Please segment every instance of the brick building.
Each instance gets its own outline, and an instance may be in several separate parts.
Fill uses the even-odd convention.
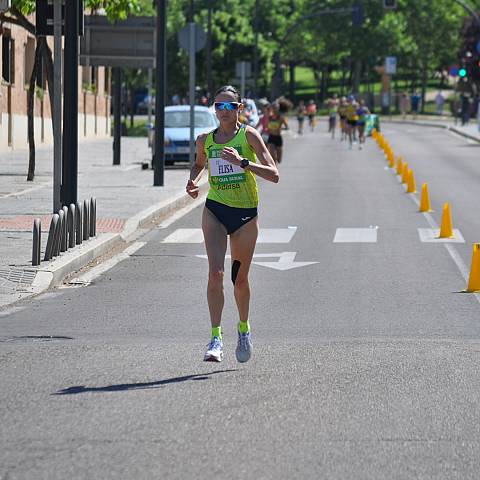
[[[0,65],[0,151],[28,147],[27,130],[27,99],[29,82],[34,63],[34,56],[36,44],[35,38],[24,29],[10,24],[4,24],[0,29],[1,60]],[[79,88],[78,95],[79,121],[79,140],[106,137],[110,135],[110,69],[102,67],[79,67]],[[51,115],[48,91],[44,74],[42,74],[36,88],[34,112],[35,122],[35,145],[49,144],[53,143]],[[49,39],[49,43],[53,51],[53,39]]]

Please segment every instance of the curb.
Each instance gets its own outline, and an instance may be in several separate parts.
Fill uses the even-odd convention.
[[[62,256],[50,262],[43,267],[39,268],[32,283],[32,293],[27,296],[37,295],[62,282],[64,278],[84,267],[89,263],[120,244],[127,244],[148,230],[153,222],[168,217],[189,204],[192,200],[190,196],[183,191],[174,195],[172,199],[165,200],[145,209],[127,220],[121,233],[105,233],[89,240],[62,254]],[[200,195],[206,192],[209,186],[208,181],[204,180],[200,184]]]
[[[462,131],[453,126],[437,123],[422,121],[405,120],[381,119],[381,123],[403,124],[419,126],[431,127],[443,129],[451,131],[457,134],[466,138],[474,141],[480,143],[480,136],[475,136],[468,133]]]

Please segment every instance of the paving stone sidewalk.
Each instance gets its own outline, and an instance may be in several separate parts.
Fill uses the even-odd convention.
[[[142,170],[142,163],[151,161],[151,157],[146,138],[122,138],[122,157],[120,166],[113,166],[112,139],[79,143],[78,201],[95,197],[97,201],[97,239],[122,232],[128,220],[145,210],[183,196],[188,172],[186,168],[165,169],[165,187],[153,187],[153,173],[152,169]],[[38,270],[31,266],[32,230],[34,218],[40,218],[42,222],[42,259],[53,209],[53,153],[51,148],[44,147],[37,150],[35,181],[26,182],[28,162],[28,150],[20,150],[0,154],[0,308],[32,293],[31,285]],[[42,261],[41,269],[47,263]]]

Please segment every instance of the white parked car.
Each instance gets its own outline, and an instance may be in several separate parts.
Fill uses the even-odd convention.
[[[173,165],[176,161],[181,162],[189,161],[190,143],[190,105],[182,105],[180,106],[169,106],[165,107],[165,165]],[[197,105],[195,108],[195,124],[194,135],[195,139],[201,134],[210,132],[218,127],[219,123],[215,113],[206,107]],[[149,143],[154,150],[154,132],[153,130]]]

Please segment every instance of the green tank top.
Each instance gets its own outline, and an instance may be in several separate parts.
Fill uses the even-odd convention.
[[[258,188],[255,175],[250,170],[242,168],[220,158],[221,151],[225,147],[232,147],[236,149],[242,158],[246,158],[251,162],[256,163],[256,156],[254,151],[248,143],[246,136],[246,130],[245,126],[241,126],[234,138],[224,144],[217,144],[214,140],[214,132],[210,132],[207,137],[205,143],[205,151],[208,162],[208,171],[210,188],[207,198],[228,206],[238,208],[256,208],[258,205]]]

